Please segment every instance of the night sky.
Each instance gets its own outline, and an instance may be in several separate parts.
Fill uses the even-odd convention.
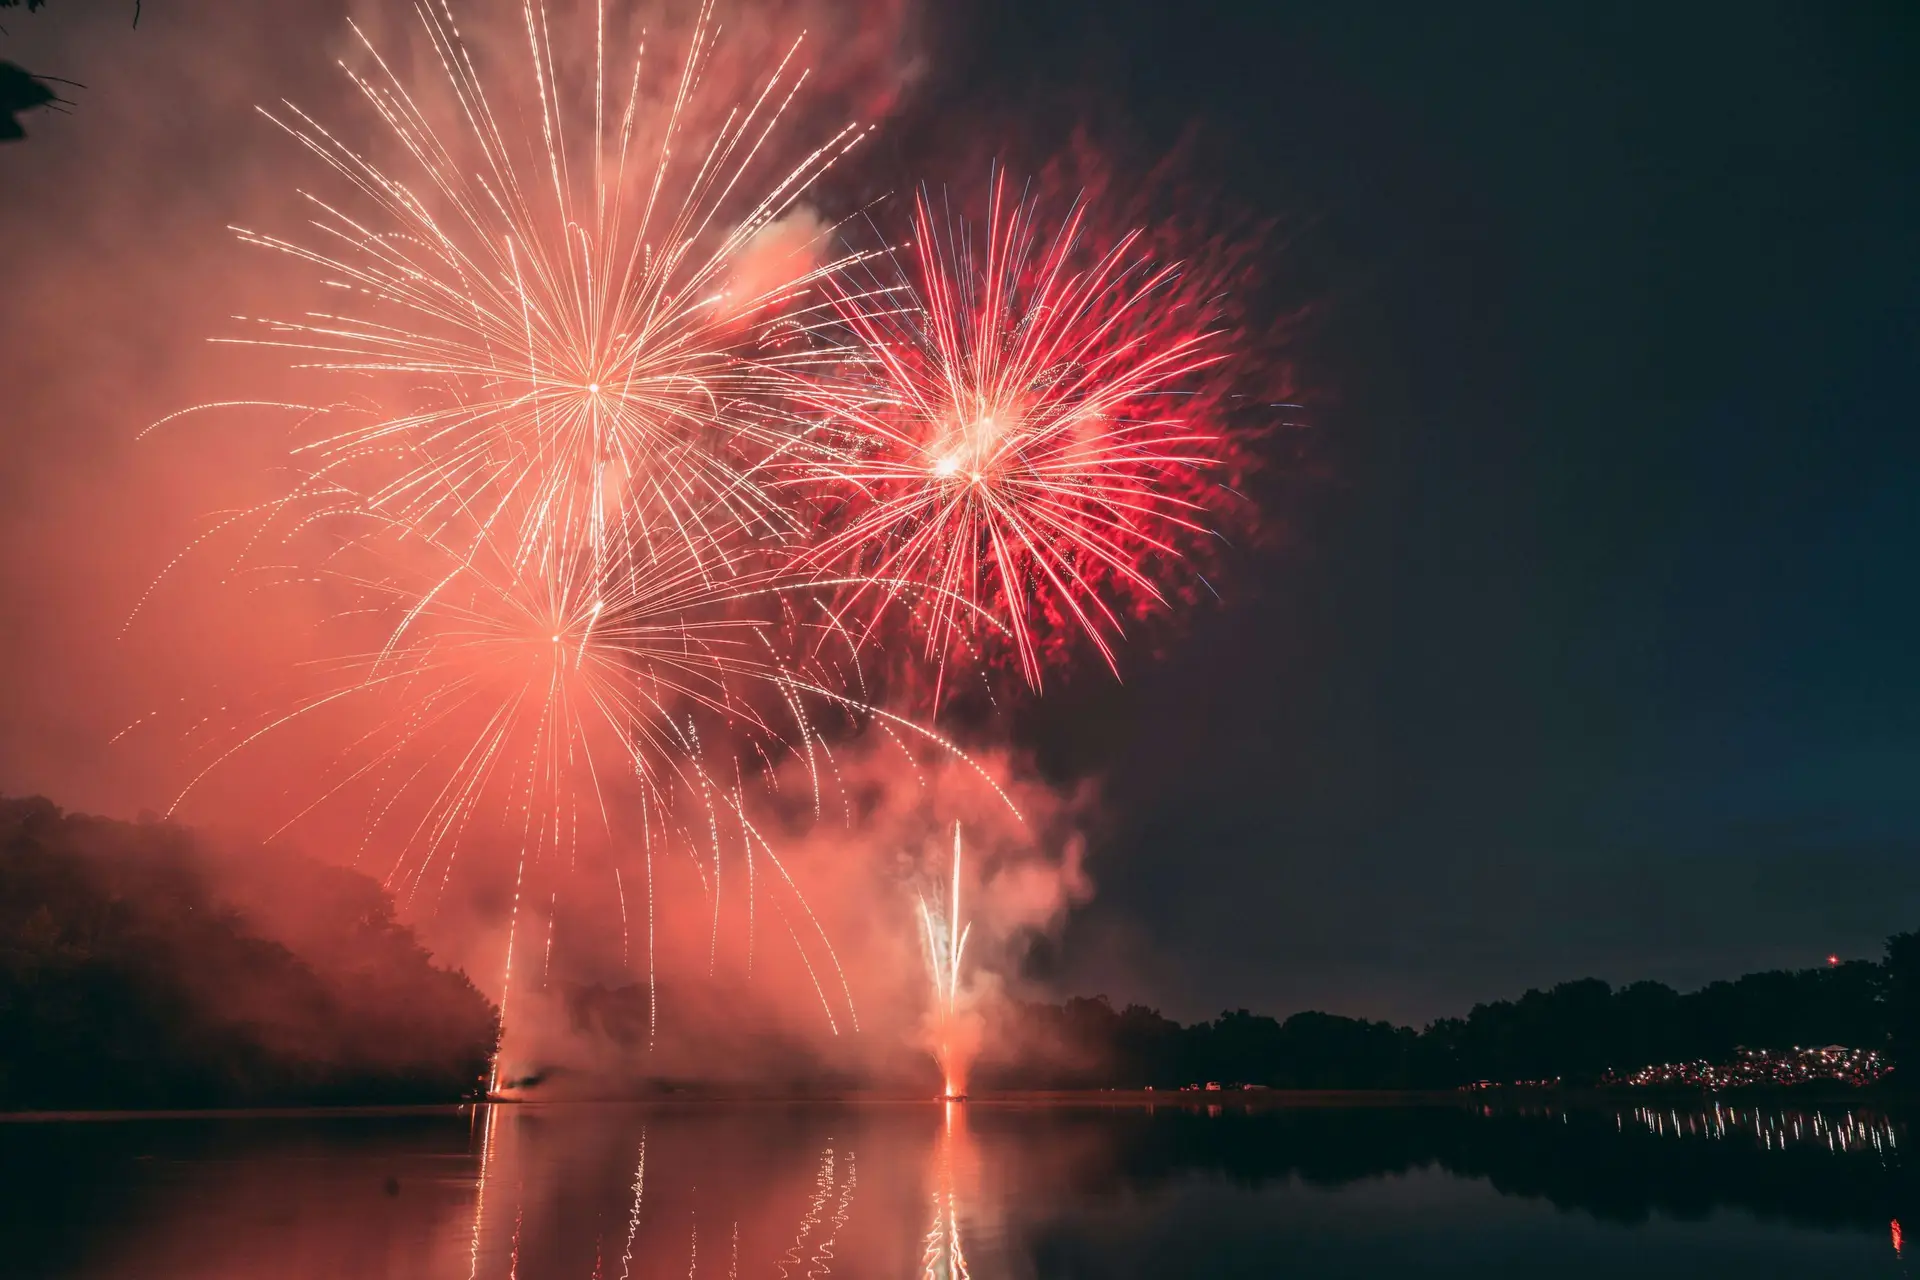
[[[1097,775],[1107,802],[1090,869],[1100,892],[1029,966],[1055,989],[1150,1000],[1185,1018],[1239,1005],[1283,1014],[1304,1007],[1417,1021],[1578,975],[1694,984],[1759,968],[1876,954],[1886,933],[1920,927],[1920,612],[1917,600],[1920,373],[1920,10],[1887,4],[1241,4],[1124,0],[994,0],[925,16],[925,67],[881,145],[974,162],[1005,120],[1032,120],[1035,152],[1083,124],[1124,168],[1180,148],[1184,184],[1242,225],[1269,224],[1255,315],[1304,314],[1289,349],[1301,401],[1261,483],[1278,537],[1230,559],[1219,607],[1200,611],[1159,663],[1131,657],[1124,687],[1090,671],[1022,718],[1022,737],[1053,776]],[[26,150],[61,148],[65,120],[35,115],[30,141],[0,151],[0,203]],[[65,776],[15,741],[0,785],[11,792]],[[39,216],[7,222],[0,267],[46,232]],[[24,718],[37,676],[15,665],[5,705]],[[170,211],[224,236],[216,200]],[[139,57],[141,32],[114,36],[112,58]]]
[[[1316,480],[1289,485],[1290,547],[1243,564],[1229,597],[1162,666],[1134,668],[1121,695],[1091,681],[1052,704],[1037,731],[1056,767],[1104,766],[1115,829],[1095,868],[1101,891],[1056,957],[1070,986],[1154,997],[1191,1016],[1234,1004],[1281,1011],[1307,1006],[1417,1020],[1576,975],[1693,982],[1877,951],[1887,932],[1920,926],[1920,611],[1915,602],[1920,375],[1920,120],[1914,83],[1920,15],[1901,5],[1279,5],[1006,2],[958,23],[925,102],[1062,103],[1152,151],[1195,129],[1192,166],[1237,204],[1279,221],[1269,309],[1311,312],[1298,346]]]

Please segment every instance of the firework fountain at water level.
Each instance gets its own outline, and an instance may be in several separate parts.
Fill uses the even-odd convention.
[[[964,1100],[966,1065],[964,1044],[961,1038],[959,977],[970,926],[960,920],[960,888],[962,865],[961,825],[956,822],[954,830],[954,857],[947,910],[944,916],[929,907],[924,894],[920,899],[920,910],[926,938],[929,973],[933,986],[933,1041],[942,1074],[944,1100]]]

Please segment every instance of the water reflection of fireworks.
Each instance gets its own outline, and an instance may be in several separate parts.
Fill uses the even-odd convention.
[[[970,1177],[975,1157],[967,1128],[966,1109],[951,1098],[944,1105],[943,1125],[935,1158],[932,1198],[932,1221],[924,1241],[923,1280],[968,1280],[970,1275],[961,1232],[963,1185]]]
[[[1686,1110],[1645,1106],[1614,1114],[1618,1132],[1638,1128],[1656,1137],[1721,1141],[1750,1142],[1766,1150],[1812,1149],[1823,1148],[1836,1154],[1867,1154],[1889,1161],[1898,1150],[1897,1127],[1891,1119],[1875,1112],[1848,1110],[1844,1112],[1789,1110],[1769,1111],[1756,1107],[1728,1106],[1716,1101],[1710,1110]]]
[[[663,1171],[658,1150],[649,1166],[649,1128],[643,1124],[635,1141],[630,1185],[616,1235],[596,1246],[592,1271],[581,1280],[628,1280],[657,1273],[660,1264],[677,1253],[689,1276],[720,1274],[736,1278],[742,1274],[742,1225],[739,1201],[710,1215],[703,1197],[677,1205],[687,1215],[682,1220],[671,1199],[676,1189],[698,1193],[699,1187],[676,1184],[671,1154]],[[495,1104],[476,1108],[479,1165],[466,1249],[469,1280],[525,1274],[528,1257],[543,1250],[553,1242],[528,1236],[526,1195],[533,1186],[513,1165],[529,1157],[523,1147],[502,1140],[506,1130],[525,1142],[526,1113]],[[805,1179],[806,1191],[785,1250],[762,1261],[785,1278],[830,1276],[858,1187],[856,1152],[835,1142],[820,1150]],[[762,1245],[778,1248],[762,1231]]]

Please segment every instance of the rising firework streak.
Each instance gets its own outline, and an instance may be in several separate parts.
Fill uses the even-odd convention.
[[[960,972],[971,923],[962,923],[960,898],[962,863],[961,825],[955,822],[953,864],[948,903],[944,915],[929,907],[923,894],[920,899],[920,910],[926,938],[929,973],[933,987],[933,1013],[936,1024],[936,1047],[943,1079],[943,1099],[964,1100],[964,1066],[955,1036],[960,1008]]]

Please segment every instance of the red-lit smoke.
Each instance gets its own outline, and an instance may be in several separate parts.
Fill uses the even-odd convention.
[[[21,715],[5,745],[9,782],[111,810],[181,803],[181,817],[276,833],[384,876],[438,947],[508,1004],[508,1029],[559,1028],[562,979],[646,988],[648,1052],[673,1053],[658,1019],[702,1020],[693,992],[763,990],[764,1015],[853,1032],[864,1001],[893,1015],[921,999],[886,976],[917,970],[903,869],[964,824],[981,977],[1088,891],[1066,799],[1017,778],[1005,750],[963,751],[936,729],[944,684],[957,664],[1010,662],[1035,691],[1047,666],[1090,654],[1117,668],[1126,627],[1179,593],[1185,555],[1211,535],[1227,443],[1211,422],[1233,355],[1209,291],[1153,231],[1105,225],[1102,205],[1024,201],[997,176],[973,222],[923,193],[898,248],[854,248],[810,196],[903,83],[897,11],[825,18],[851,40],[799,40],[810,6],[670,8],[649,36],[662,70],[629,70],[647,14],[571,3],[423,11],[417,26],[381,6],[301,18],[304,41],[257,17],[223,19],[226,57],[186,31],[142,32],[199,86],[182,110],[199,134],[153,137],[131,105],[167,82],[150,66],[93,108],[113,123],[19,188],[67,226],[69,245],[17,286],[35,319],[9,323],[7,360],[44,488],[9,517],[9,581],[36,624],[7,638]],[[345,94],[314,78],[311,33],[334,42],[354,78]],[[295,83],[267,128],[242,107],[279,91],[260,67]],[[192,403],[213,409],[133,444],[140,428]],[[222,221],[279,254],[249,255],[213,240]],[[214,355],[184,345],[196,331],[243,342]],[[193,194],[135,214],[126,209],[184,184]],[[527,1067],[559,1051],[527,1043]],[[62,181],[100,197],[72,205]]]

